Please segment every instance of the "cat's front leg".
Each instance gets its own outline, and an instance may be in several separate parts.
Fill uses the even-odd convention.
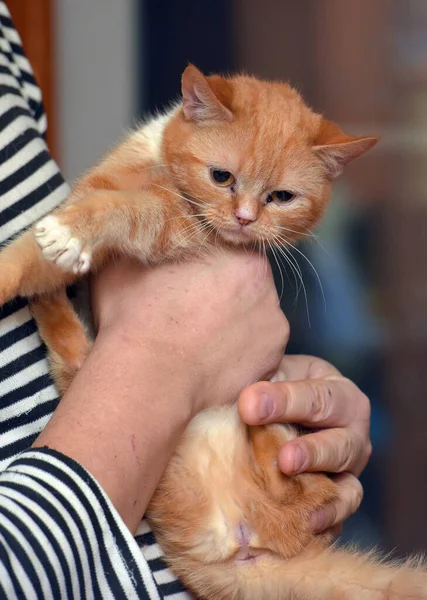
[[[88,272],[90,268],[92,257],[92,251],[87,245],[83,247],[84,241],[75,235],[71,226],[63,223],[60,215],[48,215],[35,225],[34,232],[35,237],[45,259],[53,262],[63,269],[78,274],[84,274]]]
[[[161,199],[141,190],[93,190],[82,199],[68,203],[65,207],[46,217],[34,226],[34,235],[45,260],[52,262],[65,271],[80,275],[84,274],[104,261],[108,252],[136,257],[145,260],[151,259],[151,252],[164,226],[165,217]]]

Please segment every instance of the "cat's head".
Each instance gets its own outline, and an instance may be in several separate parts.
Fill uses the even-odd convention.
[[[255,240],[282,243],[304,233],[317,222],[323,213],[329,197],[332,179],[341,173],[345,165],[374,146],[377,141],[376,137],[354,137],[344,134],[338,127],[307,107],[298,93],[287,84],[262,81],[252,77],[240,76],[225,78],[218,76],[206,77],[191,64],[184,72],[182,79],[182,106],[166,126],[163,141],[163,158],[176,185],[184,195],[197,203],[197,212],[220,233],[225,240],[234,243],[247,243]]]

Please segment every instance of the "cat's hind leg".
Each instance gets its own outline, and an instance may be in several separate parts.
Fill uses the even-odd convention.
[[[66,294],[65,288],[56,292],[35,297],[30,305],[30,310],[38,326],[39,333],[48,350],[48,357],[52,375],[59,392],[64,394],[90,351],[91,345],[84,326],[78,317],[71,302]]]
[[[46,261],[43,256],[31,229],[0,250],[0,306],[17,296],[31,297],[35,295],[54,290],[71,283],[77,278],[74,274],[63,270],[51,262]]]

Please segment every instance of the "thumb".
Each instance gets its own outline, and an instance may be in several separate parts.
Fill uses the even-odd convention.
[[[337,402],[337,397],[341,392],[341,382],[321,379],[308,379],[304,380],[279,382],[259,382],[245,389],[241,394],[238,401],[239,413],[243,421],[250,425],[285,422],[298,423],[308,426],[322,427],[331,425],[330,421],[333,416],[336,421],[341,416],[335,413],[340,411],[342,403]]]

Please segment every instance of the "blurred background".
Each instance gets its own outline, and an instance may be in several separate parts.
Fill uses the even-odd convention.
[[[381,135],[381,142],[372,153],[354,164],[337,181],[329,212],[316,233],[319,238],[300,246],[294,257],[300,265],[306,291],[289,276],[284,285],[282,305],[291,322],[290,352],[314,353],[332,362],[359,385],[372,401],[372,437],[375,451],[363,478],[365,497],[361,511],[347,523],[343,538],[401,554],[427,550],[427,234],[427,4],[426,0],[262,0],[65,0],[8,0],[8,4],[43,90],[50,125],[48,144],[70,182],[82,173],[147,112],[163,107],[178,96],[181,73],[189,60],[206,71],[244,71],[266,78],[288,80],[302,92],[311,107],[337,122],[348,133]],[[311,262],[323,285],[326,307]]]

